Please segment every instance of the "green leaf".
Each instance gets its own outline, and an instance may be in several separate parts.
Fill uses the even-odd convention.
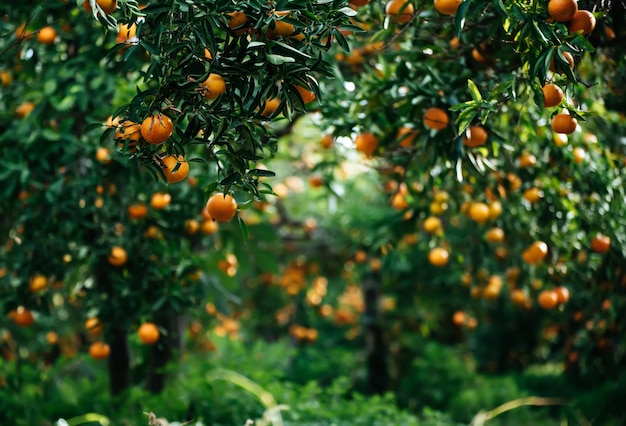
[[[247,225],[243,219],[239,216],[237,216],[237,220],[244,239],[244,242],[247,242],[249,238],[249,231]]]
[[[274,54],[269,54],[266,56],[269,62],[275,65],[280,65],[286,63],[292,63],[297,61],[293,58]]]
[[[482,100],[482,96],[478,88],[474,82],[470,79],[468,79],[468,87],[470,94],[472,98],[475,102],[479,102]]]

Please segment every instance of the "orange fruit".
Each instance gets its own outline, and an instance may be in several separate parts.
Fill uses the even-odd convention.
[[[46,340],[48,344],[53,345],[57,344],[58,343],[58,339],[59,337],[57,333],[53,331],[50,331],[46,333]]]
[[[116,128],[115,137],[116,139],[136,141],[140,140],[141,134],[141,125],[132,121],[126,120]]]
[[[168,183],[177,183],[182,181],[188,176],[189,172],[189,164],[182,155],[168,155],[160,159],[162,162],[162,170],[165,176]]]
[[[34,109],[36,105],[32,102],[24,102],[17,107],[15,111],[15,115],[20,118],[24,118],[30,114]]]
[[[544,309],[549,310],[555,308],[558,304],[558,296],[556,292],[552,290],[543,290],[538,296],[538,302],[540,306]]]
[[[522,257],[524,261],[528,264],[534,265],[538,263],[546,257],[548,252],[548,247],[546,243],[542,241],[535,241],[523,252]]]
[[[425,111],[424,118],[423,118],[425,126],[431,129],[436,130],[442,130],[448,125],[449,119],[448,115],[442,108],[432,107]]]
[[[559,86],[550,83],[543,86],[542,90],[544,98],[544,107],[551,107],[558,106],[563,101],[564,95],[562,90]]]
[[[200,226],[200,230],[203,234],[208,235],[214,234],[218,230],[219,226],[217,222],[212,220],[204,220]]]
[[[99,335],[102,333],[103,329],[102,324],[98,318],[96,317],[91,317],[86,320],[84,325],[86,330],[90,335],[95,335],[93,336]]]
[[[213,219],[219,222],[229,222],[235,215],[237,211],[237,204],[235,199],[230,194],[216,193],[210,197],[206,205],[207,212]]]
[[[453,37],[449,42],[449,44],[451,48],[456,50],[460,48],[461,44],[461,40],[457,37]]]
[[[535,203],[541,199],[543,195],[541,190],[539,188],[535,187],[531,187],[531,188],[526,189],[523,194],[524,199],[530,203]]]
[[[434,0],[434,6],[437,11],[442,14],[451,16],[456,14],[458,8],[461,4],[463,0]]]
[[[428,261],[434,266],[439,267],[444,267],[449,261],[449,254],[447,250],[440,247],[436,247],[429,251],[428,257]]]
[[[266,101],[263,105],[263,108],[260,114],[261,116],[266,117],[270,117],[279,107],[281,103],[281,101],[279,98],[275,97]]]
[[[570,21],[578,10],[578,6],[576,0],[550,0],[548,4],[548,13],[550,17],[559,22],[566,22]]]
[[[349,0],[349,3],[357,7],[361,7],[366,5],[369,4],[370,0]]]
[[[89,354],[93,359],[98,360],[103,360],[108,358],[110,354],[110,348],[108,344],[99,341],[91,344],[89,350]]]
[[[537,161],[536,157],[532,154],[526,152],[521,154],[518,160],[519,162],[519,167],[526,168],[530,167],[534,167],[536,165]]]
[[[224,79],[221,75],[214,73],[210,73],[208,77],[204,82],[200,83],[202,90],[203,95],[206,99],[211,100],[215,99],[226,91],[226,83]]]
[[[586,10],[578,10],[573,16],[569,23],[568,30],[571,33],[582,32],[583,35],[586,35],[592,32],[595,27],[596,23],[596,19],[594,15],[590,12]]]
[[[415,138],[417,134],[416,130],[412,128],[407,126],[403,126],[397,131],[396,138],[399,142],[399,146],[404,147],[408,147],[412,146]]]
[[[155,324],[148,322],[141,324],[138,330],[138,334],[139,338],[142,343],[147,345],[151,345],[155,343],[159,340],[160,334],[158,328]]]
[[[574,162],[578,164],[581,164],[586,158],[586,152],[583,148],[579,147],[578,147],[573,150]]]
[[[34,276],[30,279],[29,285],[29,289],[31,292],[36,293],[42,290],[46,287],[47,283],[47,278],[43,275],[39,274]]]
[[[21,40],[30,38],[32,34],[32,31],[28,30],[26,24],[22,24],[15,29],[14,33],[17,39]]]
[[[467,315],[462,311],[455,311],[452,317],[452,321],[454,325],[460,326],[465,324],[467,320]]]
[[[320,145],[325,149],[330,149],[333,145],[334,142],[333,139],[332,135],[328,134],[324,134],[326,135],[323,135],[320,141]]]
[[[236,35],[240,35],[244,34],[247,30],[248,18],[244,12],[240,11],[236,11],[228,14],[228,26]]]
[[[476,47],[472,49],[471,54],[473,59],[477,62],[483,64],[488,64],[490,61],[490,57],[485,55],[485,49],[486,47],[481,45],[480,47]]]
[[[267,37],[273,39],[282,36],[288,36],[292,35],[295,31],[294,25],[288,22],[282,20],[276,19],[274,22],[274,28],[269,27],[266,33]],[[286,16],[291,12],[287,11],[276,11],[274,15],[281,16]]]
[[[563,56],[569,65],[570,69],[574,67],[575,63],[573,55],[569,52],[565,51],[561,51],[562,56]],[[549,65],[549,70],[552,72],[556,72],[556,66],[554,57],[553,57]],[[555,52],[555,56],[559,54]]]
[[[511,301],[517,306],[524,306],[526,302],[526,296],[523,290],[519,289],[513,289],[510,294]]]
[[[141,129],[141,135],[146,142],[157,145],[163,143],[172,135],[174,126],[172,121],[168,116],[161,114],[155,114],[148,117],[142,122]]]
[[[96,2],[105,14],[110,14],[114,12],[116,10],[117,6],[117,0],[96,0]],[[89,0],[87,0],[83,3],[83,7],[90,13],[92,12],[91,6],[90,5]]]
[[[467,129],[463,138],[463,142],[465,146],[473,148],[478,147],[484,145],[488,137],[488,134],[482,126],[472,126]]]
[[[127,213],[130,219],[133,220],[141,219],[146,217],[148,213],[148,209],[146,205],[141,203],[136,203],[138,204],[133,204],[128,206],[127,211]]]
[[[184,232],[188,235],[193,235],[197,233],[199,231],[200,227],[200,223],[195,219],[186,219],[184,223]]]
[[[37,34],[37,39],[40,43],[45,44],[53,44],[55,41],[57,36],[57,32],[54,28],[50,26],[47,26],[40,29]]]
[[[28,327],[34,323],[34,317],[32,312],[22,306],[19,306],[13,315],[12,318],[15,324],[21,327]]]
[[[363,132],[358,135],[355,139],[355,146],[356,150],[362,152],[366,157],[370,157],[378,147],[378,139],[373,133],[369,132]]]
[[[409,204],[406,199],[405,195],[401,193],[397,193],[392,196],[391,201],[391,205],[394,209],[399,210],[404,210],[408,208]]]
[[[559,113],[552,118],[551,125],[552,130],[556,132],[556,133],[569,134],[573,133],[576,129],[577,125],[577,119],[566,113]]]
[[[4,70],[3,70],[1,71],[0,72],[0,82],[2,85],[3,86],[8,86],[12,83],[13,79],[11,74],[8,72]]]
[[[130,24],[118,24],[118,33],[116,37],[116,43],[128,43],[132,39],[136,37],[137,26],[134,22]]]
[[[153,209],[157,210],[161,210],[165,208],[170,204],[171,200],[171,195],[167,193],[156,192],[152,195],[150,204]]]
[[[565,287],[563,286],[559,286],[554,289],[555,294],[556,292],[558,302],[559,304],[563,304],[565,303],[569,300],[570,294],[569,290]]]
[[[493,227],[495,228],[490,228],[485,234],[485,240],[491,243],[499,243],[503,241],[504,241],[505,234],[503,230],[502,229],[498,227]]]
[[[294,86],[296,90],[300,95],[304,103],[307,104],[314,101],[316,97],[314,92],[310,90],[310,85],[307,84],[307,88],[304,87],[298,84]]]
[[[396,23],[400,24],[404,24],[410,21],[414,14],[414,6],[407,0],[391,0],[386,4],[385,11],[386,15],[390,16],[392,20]]]
[[[97,151],[96,152],[96,160],[101,163],[104,164],[110,164],[111,162],[110,151],[108,148],[104,147],[98,147]]]
[[[430,233],[438,233],[442,231],[442,221],[437,217],[433,216],[429,216],[424,220],[423,227],[424,231]]]
[[[610,248],[611,242],[610,237],[601,233],[597,233],[590,241],[590,247],[593,252],[603,254],[608,252]]]
[[[469,217],[476,222],[481,224],[486,222],[490,218],[490,214],[489,207],[487,204],[480,202],[473,202],[470,206],[468,212]]]
[[[128,255],[125,249],[119,246],[113,246],[107,258],[108,262],[113,266],[122,266],[126,263],[128,259]]]

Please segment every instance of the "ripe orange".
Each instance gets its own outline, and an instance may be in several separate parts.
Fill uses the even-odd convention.
[[[113,266],[123,266],[127,262],[128,258],[127,252],[124,248],[117,246],[113,246],[107,258],[108,262]]]
[[[171,195],[167,193],[156,192],[152,195],[150,204],[153,209],[157,210],[161,210],[165,208],[170,204],[171,200]]]
[[[46,287],[47,283],[47,279],[44,275],[38,274],[37,274],[30,279],[29,286],[29,290],[34,293],[36,293],[42,290]]]
[[[513,289],[510,294],[511,300],[516,306],[524,306],[526,302],[526,296],[523,290],[519,289]]]
[[[523,198],[527,201],[532,204],[537,202],[538,201],[543,197],[543,193],[542,192],[539,188],[535,187],[531,187],[531,188],[526,189],[523,194]]]
[[[103,330],[103,328],[102,324],[98,318],[96,317],[90,317],[92,318],[88,318],[85,322],[85,328],[87,332],[91,335],[96,336],[101,334]]]
[[[596,18],[592,13],[587,10],[578,10],[573,16],[569,24],[568,31],[571,33],[582,32],[583,35],[586,35],[592,32],[595,27],[596,23]]]
[[[534,265],[538,263],[546,257],[548,252],[548,247],[546,243],[542,241],[535,241],[523,252],[522,257],[524,261],[528,264]]]
[[[141,342],[147,345],[151,345],[155,343],[159,340],[160,334],[158,328],[154,323],[146,322],[141,325],[138,330],[138,335]]]
[[[548,13],[550,17],[559,22],[566,22],[570,21],[578,10],[578,6],[576,0],[550,0],[548,4]]]
[[[481,224],[486,222],[490,218],[490,214],[489,207],[487,204],[480,202],[474,202],[470,204],[468,212],[469,217],[476,222]]]
[[[188,235],[193,235],[197,233],[199,231],[200,227],[200,223],[195,219],[192,218],[190,219],[185,220],[184,225],[184,232]]]
[[[167,155],[161,159],[162,163],[162,170],[165,176],[168,183],[177,183],[182,181],[188,176],[189,172],[189,164],[182,155]]]
[[[283,36],[288,36],[292,35],[295,31],[294,25],[288,22],[282,20],[276,19],[274,22],[274,28],[268,28],[266,35],[268,38],[272,39]],[[286,16],[291,12],[285,11],[276,11],[274,15],[281,16]]]
[[[36,105],[32,102],[24,102],[17,107],[15,111],[15,115],[20,118],[24,118],[30,114],[34,109]]]
[[[281,103],[281,101],[279,98],[275,97],[266,101],[263,105],[263,108],[260,114],[260,115],[264,117],[268,117],[272,115],[279,107]]]
[[[409,147],[413,145],[415,137],[417,136],[417,131],[412,128],[407,126],[403,126],[397,131],[396,138],[399,142],[399,146],[404,147]]]
[[[560,52],[569,65],[570,68],[574,68],[575,63],[573,55],[569,52],[565,51]],[[549,70],[552,72],[557,72],[555,61],[554,57],[553,57],[549,65]],[[554,56],[558,55],[557,51]],[[561,72],[562,74],[562,71],[558,71]]]
[[[108,148],[104,147],[98,147],[98,148],[96,152],[96,160],[101,163],[104,164],[110,164],[111,162],[110,152]]]
[[[568,134],[572,133],[576,130],[577,124],[577,119],[566,113],[559,113],[554,116],[551,122],[551,129],[557,133]]]
[[[89,350],[89,354],[93,359],[98,360],[103,360],[108,358],[110,354],[110,348],[108,344],[99,341],[91,344]]]
[[[15,324],[21,327],[28,327],[34,323],[34,317],[32,312],[22,306],[19,306],[13,315],[12,318]]]
[[[96,0],[97,5],[98,4],[105,14],[110,14],[114,12],[117,7],[117,0]],[[87,0],[83,3],[83,6],[90,14],[92,10],[90,5],[89,0]]]
[[[409,204],[406,199],[405,195],[399,192],[395,194],[394,194],[391,199],[391,205],[394,209],[399,210],[404,210],[408,208]]]
[[[118,24],[118,33],[116,37],[116,43],[129,43],[130,40],[136,37],[137,26],[134,22],[130,24]]]
[[[53,331],[50,331],[46,333],[46,340],[48,344],[53,345],[57,344],[58,342],[59,337],[57,333]]]
[[[141,203],[136,203],[138,204],[133,204],[128,206],[127,211],[127,213],[130,219],[133,220],[141,219],[146,217],[148,213],[148,209],[146,205]]]
[[[360,7],[364,6],[368,4],[369,4],[370,0],[349,0],[349,3],[355,6]]]
[[[449,255],[448,251],[441,247],[438,247],[431,249],[428,255],[428,260],[433,266],[440,267],[444,267],[449,261]]]
[[[364,153],[366,157],[371,157],[374,152],[378,146],[378,139],[373,133],[369,132],[363,132],[358,135],[355,139],[355,147],[357,151]]]
[[[31,37],[32,35],[32,31],[28,30],[26,24],[22,24],[15,29],[14,33],[16,37],[18,40],[27,39]]]
[[[425,232],[432,233],[440,233],[442,230],[442,221],[437,217],[433,216],[429,216],[424,220],[423,227]]]
[[[332,135],[328,134],[324,134],[326,135],[323,135],[320,141],[320,145],[325,149],[330,149],[333,145],[334,142],[333,139]]]
[[[467,320],[467,315],[462,311],[455,311],[452,317],[452,321],[456,326],[460,326],[465,324]]]
[[[138,141],[141,136],[141,125],[132,121],[126,120],[116,128],[115,137],[117,139],[127,140],[134,141]]]
[[[57,36],[57,32],[54,28],[50,26],[47,26],[40,29],[37,34],[37,39],[40,43],[45,44],[53,44],[55,41]]]
[[[559,304],[563,304],[567,302],[569,300],[570,294],[569,290],[565,287],[563,286],[559,286],[554,289],[555,294],[556,293],[558,301]]]
[[[316,98],[315,94],[313,91],[309,90],[310,86],[307,84],[308,89],[298,84],[294,86],[296,90],[300,95],[304,103],[307,104],[313,102]]]
[[[230,194],[216,193],[210,197],[206,205],[207,212],[213,219],[219,222],[229,222],[235,215],[237,211],[237,204],[235,199]]]
[[[484,128],[480,126],[472,126],[467,129],[463,138],[463,142],[465,146],[473,148],[478,147],[484,145],[488,137],[488,135]]]
[[[544,98],[544,107],[551,107],[558,106],[563,101],[564,95],[562,90],[559,86],[550,83],[543,86],[542,90]]]
[[[574,162],[578,164],[581,164],[586,158],[586,152],[583,148],[579,147],[578,147],[573,150]]]
[[[218,230],[219,226],[217,222],[212,220],[204,220],[200,226],[200,230],[203,234],[208,235],[214,234]]]
[[[520,155],[520,156],[518,160],[519,162],[519,167],[526,168],[530,167],[534,167],[536,165],[537,161],[536,157],[532,154],[525,152]]]
[[[485,234],[485,240],[491,243],[498,243],[504,241],[505,234],[503,230],[502,229],[498,227],[493,227],[495,228],[490,228]]]
[[[228,27],[237,35],[242,35],[248,30],[247,26],[248,22],[248,17],[244,12],[240,11],[236,11],[228,14]]]
[[[410,21],[414,13],[414,6],[407,0],[391,0],[386,4],[385,11],[386,15],[390,16],[393,21],[399,24],[404,24]]]
[[[448,125],[449,119],[448,115],[442,108],[432,107],[425,111],[424,118],[423,118],[425,126],[431,129],[436,130],[442,130]]]
[[[538,302],[540,306],[544,309],[549,310],[555,308],[558,304],[558,296],[556,292],[552,290],[543,290],[538,296]]]
[[[2,85],[3,86],[8,86],[12,83],[13,79],[11,74],[8,72],[4,70],[1,70],[0,73],[0,82]]]
[[[168,116],[161,114],[155,114],[148,117],[142,122],[141,129],[141,135],[146,142],[157,145],[163,143],[172,135],[174,126],[172,121]]]
[[[226,83],[224,79],[221,75],[214,73],[210,73],[208,77],[204,82],[200,83],[202,90],[203,95],[206,99],[211,100],[215,99],[226,91]]]
[[[610,248],[611,242],[610,237],[601,233],[598,233],[591,239],[590,244],[591,250],[597,253],[603,254],[608,252]]]
[[[451,16],[456,14],[458,8],[461,4],[463,0],[434,0],[434,6],[437,11],[442,14]]]

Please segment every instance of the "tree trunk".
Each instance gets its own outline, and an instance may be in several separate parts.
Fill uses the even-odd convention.
[[[365,316],[366,321],[367,365],[368,389],[370,393],[381,394],[385,392],[388,388],[389,380],[389,374],[387,368],[387,353],[384,340],[383,331],[379,323],[378,309],[380,286],[380,274],[375,272],[366,277],[364,284]]]
[[[182,317],[173,313],[169,313],[159,325],[167,331],[167,335],[163,336],[155,345],[151,347],[147,382],[146,386],[148,391],[155,394],[162,392],[165,386],[167,377],[166,368],[168,364],[174,357],[175,349],[179,354],[182,350]]]
[[[130,387],[130,358],[129,347],[127,337],[128,331],[125,326],[115,325],[115,329],[112,329],[108,338],[108,343],[110,347],[110,355],[108,361],[108,370],[110,385],[110,390],[112,397],[116,397],[123,393],[126,389]]]

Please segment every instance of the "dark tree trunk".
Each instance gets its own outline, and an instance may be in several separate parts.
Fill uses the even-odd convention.
[[[155,394],[162,392],[165,386],[167,377],[166,368],[168,364],[174,357],[175,350],[180,353],[182,349],[182,317],[172,313],[164,318],[164,320],[160,322],[159,326],[167,331],[167,335],[163,336],[155,345],[151,347],[147,382],[146,386],[148,391]]]
[[[128,330],[123,326],[117,326],[110,331],[108,338],[110,349],[110,355],[108,361],[108,370],[110,385],[111,396],[116,397],[123,393],[126,389],[130,387],[130,360],[129,347],[127,338]]]
[[[389,380],[389,374],[387,368],[387,353],[382,329],[379,323],[378,310],[380,287],[380,273],[372,273],[364,280],[365,317],[366,321],[367,363],[368,389],[370,393],[381,394],[385,392],[388,388]]]

